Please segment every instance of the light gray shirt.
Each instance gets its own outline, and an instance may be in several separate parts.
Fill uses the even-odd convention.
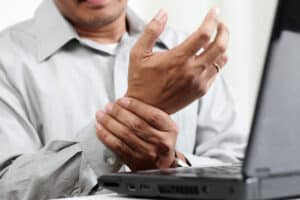
[[[106,172],[118,172],[122,166],[122,162],[98,140],[94,128],[95,114],[99,109],[103,109],[107,103],[123,96],[127,88],[128,63],[130,50],[143,30],[144,23],[128,9],[127,18],[129,25],[129,33],[125,34],[116,49],[79,37],[71,25],[61,15],[52,0],[45,0],[36,12],[34,18],[9,28],[0,34],[0,199],[44,199],[59,197],[85,195],[93,193],[97,184],[97,178]],[[177,149],[184,153],[194,166],[200,166],[228,162],[236,162],[242,159],[247,135],[236,109],[234,101],[221,74],[206,95],[172,116],[179,126],[180,133],[177,144]],[[180,43],[186,36],[167,28],[160,37],[155,49],[161,51],[169,49]]]

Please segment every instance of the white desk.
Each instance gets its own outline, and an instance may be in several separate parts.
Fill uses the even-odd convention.
[[[59,199],[55,199],[58,200],[145,200],[145,199],[137,198],[128,197],[124,196],[121,196],[117,194],[102,194],[104,195],[99,195],[84,197],[71,198]],[[155,200],[153,199],[147,199],[148,200]]]
[[[98,195],[85,197],[72,198],[60,199],[55,199],[58,200],[156,200],[154,199],[150,199],[146,198],[148,199],[142,198],[144,199],[138,198],[137,198],[121,196],[117,194],[106,194],[102,195]],[[300,200],[300,199],[289,199],[292,200]]]

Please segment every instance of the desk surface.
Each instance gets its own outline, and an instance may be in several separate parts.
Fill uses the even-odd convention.
[[[158,200],[156,199],[134,198],[133,197],[121,196],[117,194],[113,193],[109,194],[106,194],[98,195],[83,197],[72,198],[58,199],[51,199],[54,200]],[[299,198],[294,198],[296,199],[289,199],[292,200],[300,200]]]
[[[97,195],[85,197],[70,198],[60,199],[55,199],[58,200],[145,200],[145,199],[137,198],[128,197],[124,196],[121,196],[117,194],[112,193],[114,194],[109,194]],[[155,200],[153,199],[147,199],[148,200]]]

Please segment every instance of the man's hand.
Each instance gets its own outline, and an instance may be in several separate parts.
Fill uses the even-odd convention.
[[[164,29],[167,21],[167,16],[165,12],[160,12],[147,26],[143,34],[132,49],[130,57],[130,62],[128,78],[128,89],[126,95],[128,97],[132,97],[153,106],[161,109],[170,114],[174,113],[187,105],[196,99],[204,95],[216,77],[218,70],[226,64],[227,60],[226,51],[229,38],[229,34],[225,25],[218,20],[218,10],[214,8],[210,10],[200,28],[196,31],[182,43],[176,47],[166,52],[152,52],[152,49],[157,39]],[[212,42],[211,37],[217,28],[217,35]],[[202,49],[200,55],[198,52]]]
[[[175,148],[178,132],[175,122],[164,112],[158,109],[131,98],[123,98],[116,103],[106,105],[106,112],[100,111],[96,113],[97,123],[96,125],[98,138],[109,148],[119,156],[123,162],[129,166],[132,171],[150,169],[158,169],[171,167],[175,158]]]

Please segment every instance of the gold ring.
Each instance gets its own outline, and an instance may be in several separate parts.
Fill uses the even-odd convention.
[[[216,69],[218,74],[220,72],[221,68],[221,66],[219,64],[215,63],[213,63],[213,65]]]

